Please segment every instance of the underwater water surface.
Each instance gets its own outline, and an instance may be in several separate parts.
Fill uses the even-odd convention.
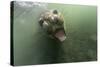
[[[39,3],[19,1],[16,1],[15,0],[13,9],[14,8],[13,13],[14,11],[13,18],[13,37],[14,61],[14,65],[25,65],[42,64],[60,63],[73,62],[92,61],[96,61],[97,59],[97,8],[96,6],[80,5],[65,4],[47,3]],[[40,14],[46,10],[51,10],[53,9],[57,9],[63,15],[64,19],[64,26],[66,34],[66,38],[67,37],[65,41],[61,43],[59,43],[49,37],[45,33],[41,28],[39,25],[38,21]]]

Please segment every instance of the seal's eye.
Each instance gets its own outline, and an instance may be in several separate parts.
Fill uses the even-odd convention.
[[[55,14],[58,14],[58,11],[57,10],[53,10],[54,15]]]

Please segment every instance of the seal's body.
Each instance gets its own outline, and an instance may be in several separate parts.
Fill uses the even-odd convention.
[[[60,40],[61,42],[65,40],[66,38],[66,36],[64,28],[64,20],[60,13],[59,14],[57,10],[50,10],[52,11],[47,11],[42,14],[41,15],[39,19],[39,23],[43,29],[47,32],[50,37]]]

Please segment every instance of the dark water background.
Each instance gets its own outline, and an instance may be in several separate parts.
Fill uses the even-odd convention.
[[[13,27],[14,41],[14,61],[14,65],[21,65],[38,64],[42,64],[59,63],[73,62],[90,61],[95,61],[97,58],[97,8],[96,6],[76,5],[61,4],[43,3],[24,2],[14,2],[14,20],[13,24],[14,28]],[[52,39],[47,36],[40,27],[38,23],[39,15],[40,17],[41,12],[43,12],[48,9],[56,9],[61,12],[64,17],[64,22],[65,20],[64,26],[66,33],[67,38],[63,43],[59,43]]]

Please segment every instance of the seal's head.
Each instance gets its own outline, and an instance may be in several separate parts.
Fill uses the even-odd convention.
[[[64,28],[64,20],[60,13],[56,10],[51,10],[53,11],[47,11],[42,14],[39,20],[39,22],[42,28],[47,32],[50,37],[58,40],[62,42],[66,39],[66,36]]]

